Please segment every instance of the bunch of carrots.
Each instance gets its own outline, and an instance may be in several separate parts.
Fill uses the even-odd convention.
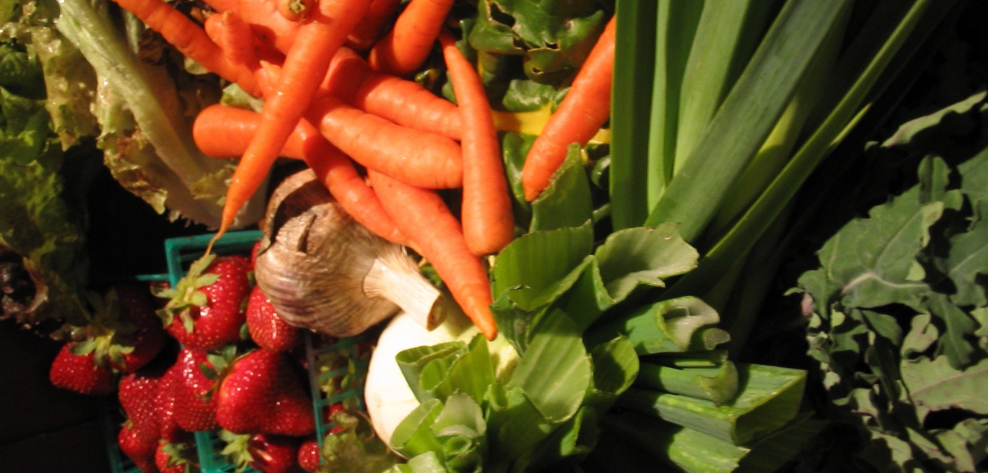
[[[498,252],[515,237],[512,204],[491,107],[476,69],[460,52],[444,23],[455,0],[411,0],[396,17],[401,0],[205,0],[212,11],[201,26],[163,0],[113,0],[158,33],[184,55],[264,101],[261,113],[217,104],[202,110],[194,122],[193,137],[203,153],[216,157],[241,157],[228,189],[217,239],[226,231],[243,205],[256,191],[279,156],[304,160],[351,216],[380,237],[412,247],[430,261],[459,305],[489,340],[496,336],[497,328],[489,307],[492,302],[487,270],[482,257]],[[568,94],[532,146],[521,175],[527,201],[534,200],[548,185],[571,143],[585,144],[609,118],[615,27],[613,17],[572,84]],[[453,104],[405,77],[420,67],[438,42],[458,104]],[[435,190],[462,188],[461,216],[458,220]],[[384,32],[393,17],[393,28]]]

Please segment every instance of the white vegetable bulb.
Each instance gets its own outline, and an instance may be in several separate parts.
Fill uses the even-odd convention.
[[[444,322],[432,331],[428,331],[411,316],[403,312],[393,317],[381,334],[370,361],[365,386],[365,402],[375,434],[388,445],[392,434],[401,421],[419,405],[395,359],[396,355],[404,350],[421,346],[429,346],[451,341],[469,342],[479,331],[456,305],[452,306]],[[495,371],[500,379],[509,374],[517,361],[518,355],[502,335],[488,345],[494,358]]]

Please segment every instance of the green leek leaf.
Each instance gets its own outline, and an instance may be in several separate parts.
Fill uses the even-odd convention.
[[[641,158],[647,155],[649,143],[649,113],[652,76],[655,60],[656,2],[652,0],[624,0],[616,3],[616,42],[613,83],[620,86],[612,87],[611,126],[612,133],[611,164],[609,168],[609,190],[611,199],[612,227],[618,229],[639,226],[647,216],[647,208],[641,205],[646,195],[648,179],[647,161]]]
[[[814,54],[843,10],[846,1],[806,0],[787,2],[742,74],[707,128],[704,136],[673,180],[645,223],[650,227],[668,221],[681,223],[680,233],[686,241],[692,241],[703,231],[724,199],[726,190],[748,164],[760,147],[789,102]]]
[[[646,389],[704,399],[720,403],[729,401],[735,397],[739,388],[739,378],[737,369],[733,362],[728,361],[716,367],[708,368],[677,368],[648,363],[642,363],[638,377],[635,380],[635,386]]]
[[[806,379],[806,371],[777,367],[748,364],[738,364],[740,391],[734,400],[723,403],[681,395],[631,388],[619,398],[619,405],[695,430],[738,445],[746,444],[765,434],[783,426],[796,416],[801,402]]]

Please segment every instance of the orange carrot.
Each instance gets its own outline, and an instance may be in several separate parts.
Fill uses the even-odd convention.
[[[456,105],[426,89],[416,82],[372,70],[368,64],[351,49],[342,47],[331,61],[329,72],[317,90],[314,99],[332,95],[361,110],[378,116],[408,128],[439,134],[457,140],[460,136],[461,120]],[[257,79],[277,80],[281,73],[281,68],[276,60],[262,61],[263,68]]]
[[[460,114],[456,105],[424,88],[418,83],[387,74],[374,72],[362,81],[348,102],[359,109],[388,119],[404,126],[443,135],[458,140],[462,132],[462,124]]]
[[[455,0],[411,0],[399,15],[392,30],[371,49],[369,56],[369,62],[374,69],[402,76],[408,75],[423,64],[434,44],[449,12]]]
[[[276,5],[279,12],[284,18],[290,21],[299,21],[303,19],[314,6],[315,0],[276,0]]]
[[[303,118],[289,137],[282,152],[284,156],[305,161],[347,213],[373,233],[396,243],[406,245],[411,244],[397,228],[388,213],[384,211],[377,196],[368,186],[345,155],[327,141],[312,124]],[[216,104],[205,108],[198,114],[193,125],[193,137],[197,146],[205,155],[221,158],[240,157],[260,123],[260,115],[246,109]]]
[[[353,51],[347,48],[341,48],[325,82],[327,91],[341,100],[362,110],[407,127],[440,134],[455,139],[459,139],[461,130],[460,114],[455,104],[431,92],[418,83],[392,75],[375,71],[360,57]]]
[[[282,53],[287,53],[294,42],[301,22],[289,20],[279,13],[277,1],[269,0],[206,0],[210,2],[221,1],[235,3],[235,12],[246,22],[250,24],[259,43],[273,46]]]
[[[251,27],[235,13],[229,11],[212,15],[207,18],[204,25],[206,31],[209,36],[220,48],[225,56],[231,63],[247,65],[249,67],[256,63],[257,57],[254,48],[254,39]]]
[[[491,108],[486,96],[483,84],[475,68],[460,52],[453,37],[447,32],[441,32],[439,38],[443,54],[464,123],[462,134],[463,189],[461,217],[464,237],[469,248],[475,255],[484,255],[498,252],[514,239],[514,223],[511,198]]]
[[[610,94],[613,72],[615,21],[612,17],[574,79],[569,91],[530,148],[522,172],[522,181],[526,200],[532,201],[547,187],[552,176],[565,159],[568,145],[575,142],[584,146],[608,119],[610,112]]]
[[[236,11],[238,4],[238,0],[203,0],[203,2],[209,6],[212,10],[216,12],[221,13],[229,11]]]
[[[244,153],[231,179],[223,209],[219,228],[213,238],[214,242],[225,233],[245,202],[249,200],[264,179],[287,139],[304,113],[316,90],[325,76],[331,59],[353,27],[366,11],[370,0],[323,0],[307,17],[300,26],[295,41],[286,56],[276,92],[268,97],[263,106],[261,124]],[[207,254],[211,249],[211,244],[207,249]]]
[[[443,136],[402,127],[377,116],[368,114],[350,106],[333,97],[325,97],[312,104],[307,114],[308,119],[319,128],[323,136],[358,163],[406,183],[420,187],[433,189],[446,188],[457,188],[461,186],[463,175],[460,146],[455,141]]]
[[[169,4],[161,0],[114,0],[119,5],[142,20],[147,26],[161,34],[165,40],[174,46],[183,54],[223,78],[236,83],[247,92],[256,95],[259,91],[252,71],[242,65],[230,62],[216,44],[212,42],[204,30]]]
[[[379,40],[383,28],[385,24],[393,15],[396,12],[401,0],[373,0],[366,15],[358,24],[347,40],[347,45],[353,49],[362,51],[368,49]]]
[[[487,271],[479,257],[473,254],[467,246],[458,220],[454,217],[438,194],[434,191],[413,187],[371,170],[369,173],[374,190],[380,198],[385,210],[389,212],[398,226],[418,247],[424,257],[429,260],[455,300],[488,340],[493,340],[497,334],[497,328],[490,309],[492,298]]]

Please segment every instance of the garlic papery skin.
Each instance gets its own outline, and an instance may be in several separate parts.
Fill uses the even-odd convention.
[[[280,317],[291,325],[338,337],[351,337],[394,315],[403,307],[417,314],[424,324],[434,326],[441,322],[445,312],[442,294],[424,278],[415,262],[401,246],[375,235],[354,220],[331,195],[312,170],[308,169],[287,177],[271,195],[263,226],[264,230],[255,262],[255,278],[260,289],[271,301]]]

